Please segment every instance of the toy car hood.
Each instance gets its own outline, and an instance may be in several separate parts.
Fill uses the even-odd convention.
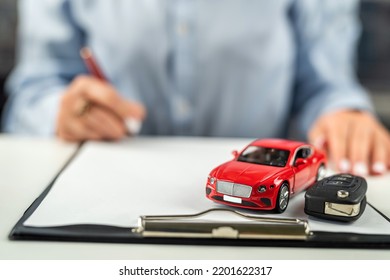
[[[252,186],[254,183],[256,184],[266,180],[275,175],[283,170],[283,168],[279,167],[249,163],[237,161],[234,160],[223,164],[216,168],[215,175],[219,180],[223,180],[235,182]]]

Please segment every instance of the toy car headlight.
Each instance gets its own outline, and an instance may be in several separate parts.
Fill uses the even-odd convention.
[[[258,187],[258,192],[262,193],[266,191],[266,189],[267,189],[265,185],[262,185]]]
[[[215,182],[217,180],[213,177],[209,177],[209,182],[212,186]]]

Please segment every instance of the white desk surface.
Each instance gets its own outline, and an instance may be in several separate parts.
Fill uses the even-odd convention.
[[[390,250],[352,249],[337,249],[266,247],[246,247],[179,245],[119,244],[33,241],[8,241],[9,232],[35,198],[43,191],[76,148],[76,145],[66,143],[56,140],[33,138],[24,138],[2,134],[0,134],[0,260],[23,259],[124,259],[260,259],[268,260],[291,259],[390,259]],[[369,200],[384,211],[390,214],[390,207],[387,202],[390,197],[390,173],[381,177],[369,178]]]

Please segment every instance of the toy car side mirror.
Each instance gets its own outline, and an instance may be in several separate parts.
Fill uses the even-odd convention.
[[[299,166],[307,163],[307,160],[302,158],[298,158],[297,160],[296,158],[295,165],[295,166]]]
[[[235,157],[233,158],[237,158],[239,154],[237,150],[233,150],[232,153],[232,155]]]

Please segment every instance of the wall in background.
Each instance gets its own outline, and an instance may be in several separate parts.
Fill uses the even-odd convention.
[[[390,40],[390,0],[366,0],[361,2],[360,12],[360,16],[362,24],[362,34],[358,50],[358,77],[365,87],[371,92],[371,96],[379,116],[384,124],[390,129]]]
[[[379,91],[385,89],[390,90],[390,31],[390,0],[372,1],[364,1],[361,3],[360,16],[362,23],[362,34],[358,51],[358,75],[361,81],[371,88]]]
[[[15,33],[17,20],[16,15],[16,0],[0,0],[0,56],[1,60],[0,67],[0,75],[3,76],[9,72],[13,64],[14,58]]]
[[[17,18],[16,13],[16,0],[0,0],[0,122],[1,120],[1,112],[5,102],[6,98],[3,92],[4,83],[6,77],[10,71],[14,63],[15,34]]]

